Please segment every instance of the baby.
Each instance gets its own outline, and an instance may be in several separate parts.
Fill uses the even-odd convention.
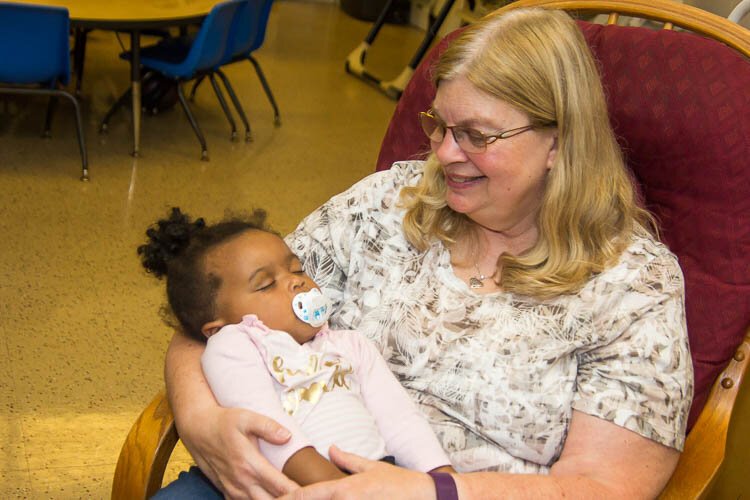
[[[194,221],[174,207],[168,219],[163,219],[147,231],[148,242],[138,248],[144,268],[159,278],[166,277],[168,302],[183,331],[194,338],[208,341],[202,360],[205,376],[218,402],[225,407],[241,407],[269,416],[290,430],[292,438],[282,446],[260,441],[260,450],[269,461],[300,485],[341,477],[345,474],[328,460],[328,449],[334,444],[346,451],[372,459],[394,460],[398,465],[421,471],[453,472],[447,457],[427,423],[374,346],[362,335],[353,331],[333,331],[326,324],[332,307],[283,240],[265,226],[265,212],[258,210],[248,220],[233,219],[207,226],[201,218]]]

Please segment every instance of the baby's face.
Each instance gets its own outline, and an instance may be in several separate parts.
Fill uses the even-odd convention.
[[[301,344],[311,339],[320,329],[303,322],[297,318],[292,309],[292,298],[299,293],[318,287],[303,270],[300,262],[280,237],[260,230],[249,230],[216,247],[206,255],[206,271],[219,276],[222,280],[216,299],[217,318],[225,324],[238,324],[244,315],[254,314],[269,328],[287,332]]]

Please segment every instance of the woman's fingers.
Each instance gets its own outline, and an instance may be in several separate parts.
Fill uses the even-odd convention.
[[[332,500],[340,487],[341,480],[336,481],[327,481],[314,484],[303,488],[299,488],[283,496],[279,497],[279,500]]]
[[[354,473],[364,472],[375,466],[378,462],[367,459],[355,454],[345,452],[334,445],[330,447],[329,454],[331,461],[341,469]]]
[[[260,453],[256,437],[283,444],[290,434],[280,425],[268,418],[243,409],[220,409],[213,417],[212,424],[206,427],[213,430],[200,442],[193,440],[193,444],[201,444],[200,453],[195,453],[194,449],[188,448],[199,466],[212,482],[217,487],[229,498],[247,498],[265,500],[297,489],[298,485],[285,476],[268,462]]]
[[[276,444],[281,444],[287,441],[291,436],[288,430],[270,418],[252,412],[243,412],[237,426],[241,433],[248,438],[248,443],[254,443],[245,456],[245,460],[252,470],[250,475],[255,480],[246,483],[245,492],[252,498],[266,498],[259,493],[259,486],[265,489],[264,493],[268,492],[273,496],[278,496],[298,488],[298,485],[287,477],[271,464],[262,455],[257,447],[257,437]]]
[[[262,456],[258,455],[255,459],[254,463],[255,473],[258,484],[251,487],[255,490],[257,486],[261,487],[274,497],[293,491],[299,487],[297,484],[282,473],[272,465]],[[259,496],[257,497],[251,494],[251,498],[264,498]]]
[[[347,477],[343,479],[318,483],[298,489],[282,497],[285,500],[349,500],[372,499],[388,499],[421,500],[425,498],[434,498],[434,485],[432,479],[426,474],[397,467],[377,461],[370,461],[354,455],[331,449],[331,456],[337,455],[353,467],[367,470]]]
[[[261,438],[273,444],[282,444],[289,440],[291,436],[290,432],[285,428],[272,419],[256,413],[246,412],[242,414],[244,418],[239,423],[239,427],[242,432],[248,436]]]
[[[256,500],[272,500],[277,497],[277,494],[270,494],[262,487],[258,485],[254,485],[250,488],[249,495],[249,499]],[[247,496],[241,496],[237,498],[240,499],[248,498]]]

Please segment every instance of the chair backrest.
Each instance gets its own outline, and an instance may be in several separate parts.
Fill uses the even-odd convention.
[[[0,2],[0,82],[8,84],[22,84],[43,83],[51,86],[57,81],[67,84],[70,76],[69,36],[69,11],[64,8]]]
[[[264,41],[267,24],[273,2],[273,0],[242,0],[241,5],[237,11],[232,29],[232,34],[228,45],[223,64],[239,57],[244,57],[259,48]]]
[[[229,41],[233,22],[235,15],[244,0],[228,0],[214,6],[202,24],[200,30],[196,35],[190,50],[181,67],[186,76],[192,76],[193,72],[213,68],[220,64],[225,55]]]
[[[696,34],[639,27],[605,26],[579,21],[581,29],[599,63],[610,112],[610,120],[643,195],[647,207],[658,217],[663,239],[678,257],[686,279],[687,322],[695,373],[696,390],[688,428],[694,424],[705,403],[714,380],[730,360],[750,323],[750,61],[750,32],[717,16],[666,0],[638,0],[598,2],[594,0],[518,0],[502,10],[544,4],[554,8],[588,11],[587,6],[637,5],[651,10],[648,18],[667,21],[663,13],[683,12],[708,19],[710,30],[731,35],[733,48]],[[429,67],[447,44],[446,39],[423,60],[402,95],[383,142],[377,168],[386,170],[393,161],[417,157],[430,147],[415,117],[430,106],[436,92],[429,78]],[[673,23],[694,29],[700,22]]]

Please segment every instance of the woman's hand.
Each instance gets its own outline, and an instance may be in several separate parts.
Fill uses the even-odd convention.
[[[298,488],[297,484],[290,480],[268,462],[259,452],[257,438],[259,437],[276,444],[285,443],[289,438],[289,432],[272,420],[252,412],[239,409],[227,409],[217,406],[211,411],[204,411],[199,425],[192,425],[181,434],[181,438],[200,468],[219,489],[229,498],[250,498],[263,500],[279,496]]]
[[[329,451],[331,461],[343,470],[350,471],[352,475],[344,479],[333,481],[327,481],[298,489],[280,498],[287,500],[322,500],[367,499],[372,498],[431,500],[435,498],[435,489],[432,479],[426,474],[398,467],[379,461],[372,461],[353,454],[344,452],[333,445]]]
[[[290,438],[288,431],[271,419],[246,410],[223,408],[217,404],[203,374],[200,359],[205,349],[205,343],[198,342],[176,331],[167,351],[165,369],[165,379],[170,403],[181,439],[205,475],[229,498],[248,498],[265,500],[292,491],[298,486],[270,464],[259,452],[257,438],[262,438],[271,443],[282,444]]]

